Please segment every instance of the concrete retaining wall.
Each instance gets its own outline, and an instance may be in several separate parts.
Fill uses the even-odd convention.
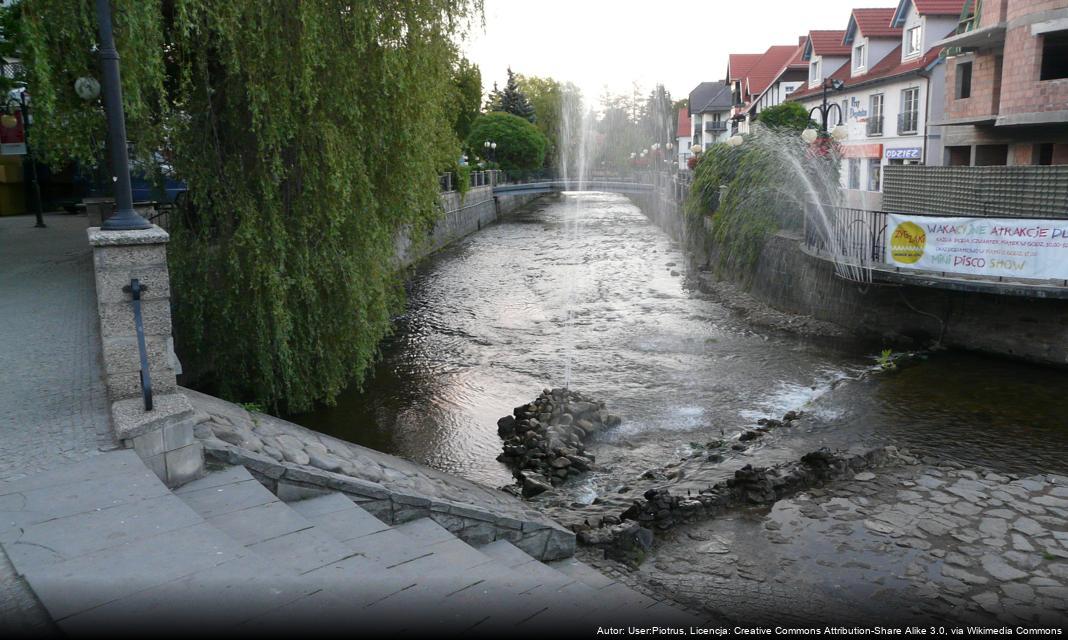
[[[939,338],[943,346],[1021,359],[1042,364],[1068,366],[1068,301],[987,293],[964,292],[907,284],[873,284],[865,286],[836,277],[832,263],[804,252],[800,236],[780,232],[767,241],[754,272],[734,275],[733,280],[746,282],[751,296],[781,311],[806,315],[841,326],[857,337],[878,339],[888,346],[920,346]],[[687,247],[697,262],[717,264],[717,250],[703,232],[687,232],[684,216],[672,198],[659,194],[650,196],[631,196],[649,217]]]
[[[471,188],[463,197],[457,192],[448,192],[441,195],[444,215],[425,236],[413,237],[410,228],[399,234],[396,240],[396,254],[399,266],[406,267],[416,263],[427,256],[459,239],[477,231],[506,214],[539,197],[538,195],[523,195],[495,197],[490,186]]]

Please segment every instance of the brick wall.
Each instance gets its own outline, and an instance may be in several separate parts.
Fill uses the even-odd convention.
[[[1010,4],[1010,0],[983,0],[982,5],[979,26],[979,28],[984,28],[996,25],[1002,22],[1006,19],[1007,11],[1007,5]]]
[[[1068,100],[1068,79],[1039,81],[1042,56],[1042,36],[1032,36],[1029,24],[1007,30],[1004,51],[1004,63],[999,114],[1006,115],[1064,110]],[[1008,19],[1012,20],[1015,12],[1030,13],[1036,11],[1035,5],[1045,5],[1049,8],[1064,8],[1065,0],[1041,0],[1036,2],[1014,2],[1009,4]]]
[[[970,119],[986,116],[997,116],[1001,91],[1001,75],[1000,62],[994,53],[988,53],[947,59],[945,101],[945,116],[947,120]],[[971,97],[963,99],[956,99],[957,68],[959,64],[972,62]]]

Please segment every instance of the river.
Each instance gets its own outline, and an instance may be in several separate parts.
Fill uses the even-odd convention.
[[[311,428],[493,486],[511,483],[510,473],[496,458],[501,448],[495,421],[548,387],[562,385],[570,361],[573,388],[605,401],[625,422],[588,445],[602,467],[567,493],[567,499],[588,502],[649,470],[692,453],[691,444],[737,435],[761,417],[778,417],[788,410],[805,411],[802,427],[764,439],[744,452],[730,452],[722,466],[724,475],[738,467],[734,459],[761,464],[784,461],[819,446],[864,447],[887,444],[1007,472],[1066,472],[1068,461],[1068,373],[995,358],[949,352],[922,354],[890,372],[878,367],[879,345],[831,343],[756,330],[697,288],[682,249],[624,196],[598,193],[571,193],[545,198],[438,253],[420,265],[409,282],[409,303],[365,388],[344,393],[335,406],[292,418]]]

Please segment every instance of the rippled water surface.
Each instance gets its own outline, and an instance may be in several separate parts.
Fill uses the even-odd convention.
[[[838,446],[896,444],[998,469],[1023,472],[1068,470],[1068,373],[981,356],[940,353],[917,359],[893,372],[878,372],[873,348],[828,345],[756,331],[692,286],[681,249],[622,195],[568,194],[543,200],[435,255],[418,269],[409,287],[409,306],[364,392],[347,391],[336,406],[292,418],[305,426],[495,486],[511,482],[509,471],[495,459],[501,449],[495,421],[547,387],[561,385],[570,361],[572,387],[605,400],[625,423],[589,446],[606,468],[588,485],[595,491],[689,452],[688,444],[734,435],[758,419],[798,408],[807,412],[806,427],[766,438],[744,455],[756,462],[776,462],[820,445]]]

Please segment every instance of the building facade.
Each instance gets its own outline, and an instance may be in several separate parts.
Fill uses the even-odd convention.
[[[1029,165],[1068,164],[1068,0],[969,0],[954,34],[939,43],[947,52],[946,85],[944,97],[945,164],[956,166]]]
[[[704,149],[716,143],[725,141],[731,136],[730,119],[732,104],[730,87],[724,81],[700,83],[689,95],[689,111],[692,123],[692,135],[691,146],[697,145]]]
[[[944,105],[945,69],[938,42],[955,28],[964,0],[929,2],[918,0],[903,0],[896,9],[857,9],[852,12],[846,30],[841,33],[840,47],[830,45],[828,32],[812,32],[821,36],[809,53],[810,83],[790,96],[810,109],[823,103],[823,82],[837,81],[842,88],[828,93],[828,101],[839,105],[832,113],[827,127],[845,126],[846,138],[840,142],[842,150],[841,183],[846,206],[880,210],[884,166],[915,164],[941,165],[943,161],[941,122]],[[827,76],[821,66],[840,59],[840,66]],[[847,52],[847,58],[839,58],[843,51]]]

